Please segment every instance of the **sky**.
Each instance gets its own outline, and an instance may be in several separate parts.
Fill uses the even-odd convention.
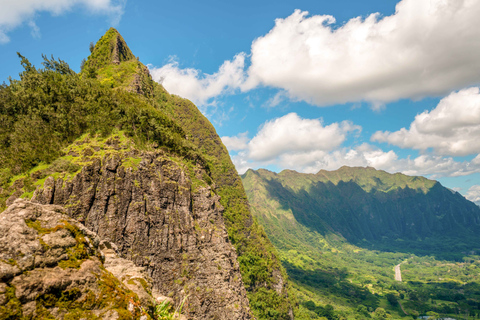
[[[480,204],[480,29],[478,25],[480,0],[346,0],[246,1],[238,2],[211,0],[200,1],[62,0],[0,0],[0,83],[17,78],[22,69],[16,53],[19,52],[40,68],[43,54],[64,60],[78,72],[81,60],[89,55],[89,44],[96,41],[111,27],[115,27],[122,35],[134,54],[149,68],[153,78],[170,92],[192,100],[213,124],[227,147],[240,175],[250,168],[265,168],[278,172],[286,168],[313,174],[322,169],[335,170],[342,166],[369,166],[389,172],[426,176]]]

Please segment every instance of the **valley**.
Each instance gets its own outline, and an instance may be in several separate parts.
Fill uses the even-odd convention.
[[[310,198],[320,196],[312,182],[319,177],[287,171],[277,174],[265,170],[249,171],[242,176],[253,214],[259,221],[278,250],[300,303],[299,319],[394,319],[415,318],[421,315],[448,316],[458,319],[477,319],[480,314],[480,258],[477,253],[475,243],[476,237],[467,232],[458,235],[451,233],[453,240],[432,231],[428,237],[413,240],[413,233],[404,232],[405,238],[389,239],[385,236],[379,239],[371,232],[369,241],[363,239],[359,241],[349,235],[343,236],[342,232],[350,231],[332,218],[338,217],[348,222],[349,217],[323,214],[321,210],[339,211],[334,207],[329,207]],[[422,178],[389,175],[372,169],[358,168],[344,168],[327,174],[336,177],[336,181],[326,184],[331,187],[324,191],[324,200],[339,204],[334,197],[342,194],[343,208],[357,206],[365,214],[364,206],[373,204],[357,198],[355,194],[336,191],[335,183],[340,188],[346,185],[357,191],[362,188],[353,187],[353,183],[371,191],[367,196],[374,194],[372,181],[384,188],[396,190],[393,194],[380,194],[384,199],[391,196],[388,206],[399,208],[410,202],[408,196],[402,196],[402,191],[419,198],[423,187],[435,185],[433,181]],[[401,228],[382,217],[386,226],[379,227],[399,232]],[[357,220],[358,232],[364,232],[362,222]],[[403,219],[397,211],[391,211],[392,215],[397,215],[396,219]],[[421,199],[418,203],[429,203],[429,199]],[[442,214],[445,218],[450,214],[447,209]],[[417,184],[410,184],[407,192],[407,180]],[[347,202],[349,197],[359,202]],[[391,180],[378,179],[382,175]],[[465,200],[467,208],[474,208]],[[460,224],[457,228],[470,228]],[[404,183],[403,188],[395,187]],[[442,209],[437,206],[436,213]]]

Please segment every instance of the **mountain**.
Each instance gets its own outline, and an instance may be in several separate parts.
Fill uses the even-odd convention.
[[[480,208],[459,194],[444,187],[438,182],[421,177],[411,177],[399,173],[391,174],[371,168],[357,168],[343,167],[335,171],[322,170],[315,174],[303,174],[288,170],[283,171],[278,174],[264,170],[254,171],[250,170],[242,176],[251,203],[260,220],[265,221],[267,214],[258,210],[262,205],[262,196],[277,202],[284,211],[288,209],[290,217],[300,224],[325,235],[334,234],[343,238],[350,243],[361,247],[408,252],[413,251],[426,254],[480,249],[478,245],[478,235],[480,231]]]
[[[147,68],[134,56],[119,33],[112,27],[93,47],[79,74],[72,71],[63,60],[44,57],[44,69],[38,69],[19,54],[24,70],[19,79],[0,86],[0,207],[7,212],[22,198],[35,204],[60,206],[70,218],[74,219],[102,240],[113,244],[118,250],[118,256],[144,271],[149,280],[140,282],[163,297],[169,297],[188,319],[293,319],[294,297],[290,295],[285,272],[278,259],[276,251],[250,212],[243,186],[223,144],[210,123],[190,101],[169,94],[163,87],[152,80]],[[84,301],[85,294],[65,296],[57,292],[47,292],[50,301],[33,298],[41,310],[46,309],[52,317],[61,317],[51,307]],[[88,260],[87,255],[76,259],[80,261],[73,266],[60,262],[75,257],[73,250],[44,267],[73,272]],[[0,271],[17,262],[22,256],[8,248],[0,252]],[[2,277],[0,290],[16,293],[11,277]],[[24,311],[26,301],[0,299],[0,305],[21,303]],[[43,245],[36,254],[50,255],[54,247]],[[155,319],[155,306],[140,305]],[[14,276],[18,277],[43,266],[34,265]],[[33,236],[42,245],[43,234],[34,232]],[[40,220],[39,229],[47,227]]]
[[[478,291],[480,287],[479,241],[480,211],[478,207],[459,194],[442,186],[437,181],[400,174],[391,174],[371,168],[355,168],[343,167],[335,171],[321,171],[316,174],[304,174],[289,170],[276,173],[263,169],[246,171],[242,178],[252,211],[279,252],[292,284],[292,290],[298,298],[300,308],[296,315],[296,319],[387,319],[415,318],[420,315],[439,314],[446,318],[464,318],[464,314],[480,315]],[[402,274],[403,282],[396,281],[395,270],[397,265]]]

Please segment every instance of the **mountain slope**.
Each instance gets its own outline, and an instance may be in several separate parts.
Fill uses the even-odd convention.
[[[437,182],[420,177],[411,177],[400,174],[393,175],[370,168],[342,168],[333,172],[321,171],[316,174],[301,174],[288,169],[278,174],[263,169],[247,171],[242,177],[253,215],[257,218],[278,250],[300,304],[299,319],[362,319],[379,316],[386,311],[393,320],[435,312],[451,318],[461,310],[467,310],[471,315],[480,312],[477,306],[480,301],[476,291],[479,285],[478,266],[478,253],[478,224],[479,210],[471,203],[458,194],[444,188]],[[401,263],[403,283],[395,281],[394,266]]]
[[[54,203],[65,207],[68,213],[104,238],[117,244],[122,255],[148,271],[153,280],[153,288],[173,297],[178,306],[185,300],[184,312],[191,318],[250,319],[253,315],[258,319],[291,319],[293,303],[287,293],[286,275],[276,256],[276,252],[263,231],[252,218],[241,182],[223,144],[208,120],[188,101],[169,94],[159,85],[153,82],[146,67],[135,58],[123,39],[115,29],[110,29],[95,45],[80,74],[75,74],[64,61],[45,58],[44,69],[37,69],[21,56],[24,69],[20,79],[0,88],[0,119],[3,125],[0,129],[0,206],[4,208],[19,197],[30,198],[42,203]]]
[[[323,170],[315,174],[301,174],[291,171],[284,171],[278,174],[263,170],[247,172],[243,177],[245,183],[251,185],[262,184],[269,197],[278,201],[284,209],[290,209],[293,216],[299,223],[317,231],[322,235],[335,234],[342,236],[349,242],[356,245],[371,248],[405,251],[413,251],[427,253],[457,250],[471,250],[477,247],[477,235],[480,230],[480,209],[462,196],[443,187],[437,182],[420,177],[411,177],[400,174],[390,174],[370,168],[353,168],[343,167],[336,171],[328,172]],[[257,195],[248,190],[252,202],[258,204]]]

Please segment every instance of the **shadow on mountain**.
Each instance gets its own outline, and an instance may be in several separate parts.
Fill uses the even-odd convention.
[[[346,269],[339,269],[335,268],[327,271],[323,269],[307,270],[297,267],[289,262],[283,261],[283,264],[286,269],[289,276],[293,281],[304,286],[330,294],[334,296],[341,296],[348,300],[348,304],[354,306],[361,304],[374,308],[377,308],[379,303],[379,298],[367,289],[352,283],[347,280],[348,273]]]
[[[368,193],[354,182],[315,182],[308,187],[295,190],[274,179],[264,179],[266,189],[271,197],[280,203],[283,210],[291,210],[297,222],[309,229],[317,232],[326,237],[333,234],[343,237],[347,242],[366,249],[394,252],[413,253],[420,255],[434,255],[438,258],[448,260],[459,260],[466,254],[472,254],[480,250],[477,239],[480,229],[480,208],[457,193],[445,188],[437,183],[426,193],[406,187],[384,192],[373,189]]]

